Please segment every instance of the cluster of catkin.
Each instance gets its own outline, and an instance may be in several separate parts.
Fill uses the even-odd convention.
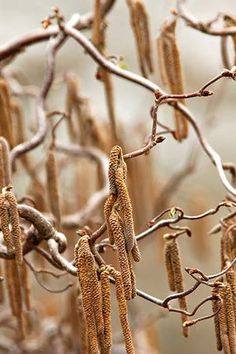
[[[126,183],[127,173],[127,168],[123,156],[122,150],[120,146],[117,145],[112,148],[110,155],[109,170],[109,179],[110,193],[104,205],[104,214],[108,232],[110,243],[116,245],[118,253],[118,258],[126,299],[129,300],[136,295],[135,275],[133,269],[131,255],[136,262],[140,261],[141,257],[137,242],[135,237],[132,207]]]
[[[222,277],[221,282],[225,281],[221,287],[217,287],[213,288],[212,292],[212,296],[216,297],[212,301],[212,306],[213,312],[217,314],[214,316],[214,320],[216,339],[216,344],[219,351],[223,350],[227,354],[236,354],[236,277],[235,270],[232,266],[227,272],[224,279]],[[232,240],[232,234],[225,229],[223,233],[221,240],[221,266],[222,270],[229,266],[231,261],[234,257],[234,250]],[[219,297],[221,300],[221,306],[219,311]]]
[[[19,335],[21,339],[25,338],[25,318],[23,308],[24,302],[27,311],[31,309],[30,286],[27,269],[25,264],[23,261],[23,256],[22,231],[20,225],[20,220],[18,211],[16,198],[12,191],[11,182],[11,178],[9,156],[9,147],[6,139],[0,136],[0,187],[2,192],[0,195],[0,221],[2,237],[9,253],[10,254],[15,254],[15,258],[11,260],[4,260],[4,270],[7,292],[10,306],[13,314],[17,320],[19,331]],[[1,296],[1,301],[5,300],[3,296]]]
[[[78,270],[78,274],[80,285],[81,293],[78,297],[78,313],[80,317],[80,324],[81,348],[83,348],[83,353],[97,354],[99,351],[104,354],[111,354],[112,340],[111,315],[111,299],[109,273],[115,278],[117,303],[118,301],[120,320],[122,329],[127,353],[132,354],[134,353],[133,343],[128,321],[128,310],[124,292],[123,283],[121,274],[111,267],[104,265],[97,269],[94,258],[89,245],[89,236],[85,234],[79,240],[75,247],[75,263]]]
[[[159,65],[161,77],[163,84],[167,86],[171,94],[183,94],[184,92],[183,76],[179,50],[176,38],[176,19],[167,19],[163,24],[159,35],[157,41],[158,54],[159,60]],[[180,111],[175,110],[175,136],[178,141],[180,141],[187,138],[188,132],[188,128],[187,121]],[[183,100],[180,101],[183,103]]]
[[[236,275],[234,269],[230,268],[227,272],[225,277],[225,281],[221,287],[217,287],[213,288],[212,293],[213,298],[212,303],[212,311],[217,314],[214,317],[215,332],[217,349],[220,351],[223,350],[225,354],[236,354]],[[221,298],[221,305],[219,310],[219,298]],[[227,261],[226,266],[230,264]]]
[[[175,292],[180,293],[184,291],[184,287],[182,271],[181,260],[178,243],[177,242],[176,235],[166,234],[164,237],[165,243],[164,250],[165,264],[167,272],[168,278],[168,282],[170,290]],[[188,335],[188,327],[183,325],[188,319],[186,314],[182,313],[181,316],[183,327],[183,334],[186,338]],[[187,306],[186,297],[182,297],[178,298],[179,304],[181,310],[187,311]]]

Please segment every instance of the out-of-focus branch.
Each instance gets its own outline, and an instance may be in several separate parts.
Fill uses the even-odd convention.
[[[59,34],[60,29],[56,26],[53,26],[47,29],[37,29],[25,35],[19,37],[1,46],[0,47],[0,61],[1,61],[9,57],[11,57],[20,52],[30,45],[36,44],[40,42],[48,40],[50,37],[54,37]],[[93,20],[93,12],[79,16],[74,24],[75,27],[79,30],[83,30],[91,27]],[[104,17],[111,9],[115,2],[115,0],[104,0],[101,7],[101,13]]]
[[[204,23],[193,16],[185,6],[186,0],[178,0],[177,3],[177,11],[176,13],[174,9],[174,14],[178,15],[178,17],[182,18],[186,23],[186,24],[194,29],[195,29],[206,34],[216,36],[224,36],[236,34],[236,26],[232,26],[227,28],[224,27],[219,29],[217,28],[213,28],[212,26],[217,20],[220,16],[220,14],[218,15],[212,20]]]
[[[226,189],[236,197],[236,190],[228,181],[226,177],[221,159],[219,155],[211,146],[208,142],[203,135],[199,126],[195,118],[191,112],[182,104],[173,100],[173,96],[170,100],[167,96],[172,97],[167,94],[158,86],[152,82],[138,75],[122,69],[105,58],[81,32],[67,25],[65,27],[65,32],[76,40],[88,53],[92,57],[96,63],[100,65],[105,69],[109,71],[118,76],[142,86],[156,94],[158,93],[159,100],[163,96],[165,97],[165,101],[175,108],[181,111],[192,126],[196,133],[200,143],[204,150],[210,158],[216,167],[221,180]],[[206,87],[207,87],[218,80],[223,77],[230,77],[235,79],[235,72],[234,68],[231,70],[226,70],[222,73],[211,80],[205,85],[201,88],[201,92],[205,92]],[[176,95],[175,98],[178,97],[178,100],[182,95]],[[154,131],[151,135],[155,136]]]

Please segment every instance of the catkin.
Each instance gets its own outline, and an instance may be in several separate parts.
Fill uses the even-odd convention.
[[[60,227],[61,219],[60,197],[59,186],[58,175],[56,159],[55,152],[53,149],[50,149],[48,153],[47,162],[46,161],[47,179],[47,186],[49,201],[50,206],[52,213],[55,218],[56,222],[56,228]]]
[[[4,301],[4,282],[0,280],[0,303],[1,305]],[[0,263],[0,276],[3,276],[3,271],[2,267],[3,263],[3,260],[1,260]]]
[[[86,318],[90,348],[91,353],[98,353],[98,347],[97,334],[100,339],[104,332],[104,326],[102,310],[102,302],[100,285],[98,280],[94,257],[91,252],[89,245],[89,236],[82,236],[78,242],[75,247],[75,262],[78,269],[78,272],[81,288],[83,304]]]
[[[82,297],[81,290],[80,286],[78,284],[77,289],[77,293],[76,306],[78,318],[79,331],[80,343],[80,347],[81,353],[88,354],[88,336],[86,324],[85,314],[84,310]]]
[[[120,321],[124,338],[125,343],[126,351],[127,354],[134,354],[135,352],[132,336],[132,334],[129,326],[128,317],[128,310],[124,292],[122,278],[121,274],[113,269],[112,269],[111,273],[112,275],[115,279],[116,292],[116,296],[119,308],[119,313]]]
[[[174,278],[175,286],[175,290],[179,293],[184,291],[183,277],[181,267],[181,263],[178,244],[177,245],[176,237],[172,237],[171,234],[168,238],[168,236],[165,237],[168,241],[170,244],[170,254],[171,262]],[[185,296],[178,299],[180,309],[187,311],[187,304]],[[187,337],[189,331],[187,326],[183,326],[183,334],[186,338]],[[188,320],[188,319],[187,315],[183,314],[181,314],[182,322],[183,323]]]
[[[112,230],[110,224],[109,218],[111,214],[112,210],[112,209],[117,198],[116,195],[112,194],[110,194],[104,204],[104,216],[107,227],[107,229],[109,240],[112,245],[114,244],[114,238]]]
[[[5,178],[4,163],[4,159],[2,146],[0,143],[0,190],[2,190],[2,189],[5,185]]]
[[[11,175],[10,158],[9,145],[7,141],[4,137],[0,136],[0,146],[1,144],[3,163],[2,161],[4,173],[4,186],[11,184]]]
[[[224,351],[224,354],[231,354],[230,351],[229,340],[227,326],[226,317],[225,306],[224,297],[225,297],[224,293],[225,293],[224,289],[220,289],[220,295],[223,301],[222,304],[221,308],[219,312],[219,319],[220,331],[222,347]]]
[[[223,290],[223,299],[225,310],[227,328],[227,332],[229,341],[230,351],[231,349],[231,354],[235,354],[236,352],[236,331],[235,322],[234,309],[232,296],[231,289],[229,284],[227,284]]]
[[[236,322],[236,276],[235,272],[233,268],[232,268],[228,270],[226,274],[226,278],[231,290],[233,303],[234,310],[235,324]]]
[[[6,191],[4,195],[9,204],[9,212],[11,227],[11,231],[12,239],[14,244],[16,261],[18,265],[22,265],[23,261],[23,249],[21,231],[20,224],[19,215],[17,207],[17,201],[14,195],[11,191]]]
[[[133,214],[132,207],[129,196],[127,187],[124,180],[124,173],[123,166],[119,166],[121,167],[118,167],[115,174],[116,176],[116,181],[115,179],[118,194],[118,198],[120,203],[121,209],[122,215],[123,213],[124,227],[124,231],[125,235],[126,245],[127,252],[129,252],[133,249],[134,243],[135,234],[134,231]]]
[[[24,296],[24,300],[25,304],[27,310],[30,311],[32,307],[31,302],[31,289],[30,282],[29,278],[28,269],[25,262],[23,262],[21,269],[21,283]]]
[[[161,32],[157,40],[159,62],[161,77],[163,84],[167,85],[169,89],[172,94],[183,94],[184,92],[183,78],[182,71],[182,67],[180,59],[179,49],[177,44],[175,31],[176,27],[176,19],[172,20],[166,20],[161,28]],[[186,138],[188,134],[188,127],[187,122],[185,118],[182,113],[175,109],[175,122],[176,130],[175,135],[177,140],[180,141]],[[181,102],[183,103],[183,99]]]
[[[2,79],[0,79],[0,118],[1,122],[0,129],[0,135],[4,136],[8,142],[11,148],[12,147],[14,146],[13,132],[12,127],[12,121],[10,105],[10,97],[9,92],[6,81]]]
[[[217,313],[214,317],[214,323],[216,339],[217,350],[220,351],[222,350],[222,345],[220,329],[219,313]],[[212,309],[213,313],[216,313],[219,307],[219,301],[215,298],[213,298],[212,303]],[[218,296],[219,294],[219,288],[213,288],[212,291],[212,296]]]
[[[114,92],[112,78],[111,74],[106,70],[100,67],[99,66],[98,71],[97,78],[103,82],[104,86],[106,100],[111,127],[111,131],[113,136],[113,141],[117,141],[116,120],[115,113],[114,96]],[[102,54],[106,56],[106,39],[105,37],[106,25],[103,20],[101,14],[101,4],[102,4],[101,0],[95,0],[94,18],[93,22],[92,33],[92,42]]]
[[[5,273],[8,293],[9,301],[11,307],[12,313],[17,319],[19,330],[21,340],[25,338],[25,327],[23,310],[22,301],[21,286],[19,274],[19,270],[17,264],[15,260],[13,260],[5,262]]]
[[[125,240],[124,238],[122,226],[119,217],[118,213],[113,209],[109,219],[109,223],[111,227],[112,233],[114,236],[115,243],[117,247],[120,270],[124,289],[125,297],[129,301],[132,297],[132,289],[131,278],[129,262],[128,257],[126,250]]]
[[[9,222],[10,224],[8,209],[8,204],[4,195],[2,193],[0,196],[0,212],[1,228],[3,235],[4,241],[7,247],[8,252],[12,252],[14,248],[11,232],[9,228]]]
[[[122,149],[120,146],[116,145],[111,149],[109,163],[109,169],[108,174],[109,180],[110,194],[114,194],[115,195],[117,194],[116,181],[116,171],[118,167],[122,154]]]
[[[110,285],[109,276],[109,272],[106,267],[105,269],[101,271],[100,276],[101,283],[102,299],[102,309],[103,313],[104,329],[104,341],[103,346],[104,350],[104,354],[110,354],[111,352],[112,342],[112,338],[111,317],[111,300]]]
[[[165,264],[168,278],[168,282],[170,290],[172,291],[176,291],[176,286],[175,282],[174,271],[172,265],[172,242],[168,240],[166,240],[164,248],[164,252]]]
[[[128,4],[130,9],[130,15],[131,23],[135,38],[138,56],[140,68],[141,72],[144,77],[148,77],[148,73],[152,73],[153,69],[152,67],[151,48],[151,44],[149,26],[148,16],[143,0],[128,0]]]

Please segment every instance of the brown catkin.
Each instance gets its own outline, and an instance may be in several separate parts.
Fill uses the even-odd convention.
[[[6,200],[5,195],[1,194],[0,197],[0,212],[1,228],[3,235],[4,241],[7,247],[8,251],[8,252],[12,252],[14,250],[14,246],[11,233],[10,231],[9,224],[10,224],[8,208],[8,204]]]
[[[25,304],[27,310],[30,311],[32,307],[31,302],[31,289],[29,276],[28,269],[25,262],[23,262],[21,269],[21,283],[24,296],[24,300]]]
[[[120,321],[124,338],[125,343],[126,351],[127,354],[134,354],[135,352],[133,341],[128,319],[128,310],[124,292],[122,278],[121,274],[113,269],[111,272],[112,275],[115,279],[116,292],[116,296],[119,308],[119,313]]]
[[[175,282],[174,271],[172,265],[172,242],[168,240],[166,240],[164,248],[164,253],[166,272],[167,270],[168,281],[169,287],[171,291],[176,291],[176,286]]]
[[[175,31],[176,27],[176,19],[172,20],[167,19],[164,23],[157,41],[160,70],[163,84],[167,84],[172,94],[184,94],[184,89],[183,80],[182,67],[180,59],[179,49],[177,44]],[[188,127],[187,122],[185,118],[182,113],[175,109],[176,139],[180,141],[186,138],[188,134]],[[183,99],[181,102],[183,103]]]
[[[134,245],[131,251],[133,259],[135,262],[139,262],[141,259],[141,253],[138,246],[138,243],[135,237],[134,238]]]
[[[9,204],[9,211],[11,227],[11,231],[12,239],[14,244],[16,261],[18,265],[22,265],[23,261],[23,249],[21,231],[20,224],[19,215],[17,207],[17,202],[16,198],[12,192],[8,190],[5,194],[5,197]]]
[[[101,291],[98,280],[94,257],[91,252],[89,245],[89,236],[82,236],[78,242],[75,247],[75,262],[78,269],[78,273],[80,282],[83,303],[86,319],[88,332],[88,336],[90,348],[91,353],[98,353],[98,347],[97,334],[99,338],[102,336],[104,331],[104,327],[102,311],[102,304]]]
[[[0,136],[0,143],[2,151],[3,162],[4,178],[4,186],[11,184],[11,175],[10,158],[9,145],[7,141],[4,137]]]
[[[112,194],[110,194],[107,199],[104,205],[104,216],[107,228],[108,235],[110,243],[113,245],[114,243],[114,239],[113,232],[112,232],[109,220],[109,218],[111,214],[111,212],[117,198],[116,195]]]
[[[127,252],[129,252],[133,249],[135,236],[134,229],[133,214],[132,207],[128,191],[126,184],[124,180],[124,171],[123,166],[119,166],[121,167],[118,167],[115,174],[116,178],[116,181],[115,179],[118,195],[118,199],[120,203],[121,209],[121,211],[123,215],[124,225],[124,229],[126,244]]]
[[[130,256],[128,253],[127,258],[128,256],[129,268],[130,272],[131,286],[132,292],[131,290],[132,297],[133,299],[136,295],[136,280],[135,273],[133,267],[132,261]]]
[[[57,167],[55,152],[53,149],[50,149],[48,153],[47,162],[46,161],[47,179],[47,186],[49,202],[51,211],[56,221],[56,228],[60,227],[61,219],[60,197],[59,186],[59,181]]]
[[[2,146],[0,143],[0,192],[5,185],[5,178],[4,163],[4,159]]]
[[[220,351],[222,350],[222,346],[220,328],[219,313],[217,313],[214,317],[214,323],[216,340],[217,350]],[[212,312],[215,313],[216,313],[219,308],[219,302],[216,298],[212,300]],[[218,296],[220,292],[219,293],[219,288],[213,288],[212,291],[212,296]]]
[[[151,51],[151,44],[149,26],[148,16],[143,0],[128,0],[128,4],[130,9],[130,16],[132,28],[134,33],[139,61],[140,68],[143,76],[148,78],[148,73],[151,73],[153,70],[152,66]]]
[[[81,289],[79,285],[77,285],[77,293],[76,306],[78,318],[78,323],[79,329],[78,327],[79,332],[80,342],[80,347],[81,353],[88,354],[89,354],[88,350],[88,335],[87,331],[85,315],[84,311],[83,302],[82,298]]]
[[[184,290],[183,277],[181,267],[181,261],[180,256],[179,249],[176,238],[174,236],[171,241],[171,259],[172,267],[174,275],[175,283],[175,287],[177,292],[183,292]],[[185,296],[178,299],[180,309],[187,311],[187,304]],[[187,327],[183,327],[183,334],[186,338],[188,336],[189,328]],[[183,323],[188,320],[188,319],[187,315],[183,314],[181,314],[182,322]]]
[[[232,296],[231,289],[229,284],[227,284],[223,290],[223,298],[225,310],[227,327],[227,331],[231,353],[231,354],[235,354],[236,352],[236,331],[235,322],[234,309]]]
[[[102,297],[102,308],[103,312],[104,330],[104,345],[103,343],[104,350],[104,354],[110,354],[111,352],[112,342],[112,338],[111,317],[111,296],[110,287],[109,272],[105,267],[105,270],[102,270],[100,274],[101,285]]]
[[[13,132],[12,127],[12,121],[10,103],[10,97],[9,92],[6,81],[2,79],[0,79],[0,119],[1,123],[0,128],[0,135],[4,136],[8,142],[11,148],[12,147],[14,146]]]
[[[233,304],[234,310],[235,324],[236,322],[236,277],[235,270],[232,268],[231,268],[227,271],[226,276],[226,278],[229,285],[231,289],[232,295]]]
[[[115,114],[114,97],[114,92],[111,74],[107,71],[100,67],[99,66],[97,77],[104,83],[105,94],[107,106],[110,122],[111,128],[111,132],[113,137],[113,141],[117,141],[116,120]],[[105,39],[106,26],[102,18],[101,9],[101,4],[102,4],[101,0],[95,0],[94,18],[92,32],[92,42],[102,54],[106,56],[106,37]]]
[[[1,279],[0,281],[0,303],[1,305],[4,301],[4,283]],[[3,260],[1,260],[0,263],[0,276],[3,277]]]
[[[23,310],[22,301],[21,286],[18,266],[15,260],[13,260],[5,262],[5,273],[8,293],[9,301],[11,307],[12,313],[17,319],[20,336],[21,340],[25,338],[25,327]]]
[[[115,195],[117,194],[116,183],[116,171],[118,167],[122,154],[122,150],[120,146],[116,145],[111,149],[109,163],[109,170],[108,174],[109,180],[110,193]]]
[[[222,347],[224,351],[224,354],[231,354],[230,351],[229,340],[227,327],[226,316],[225,307],[225,303],[224,299],[225,295],[224,296],[225,291],[224,289],[220,289],[220,295],[222,299],[223,302],[221,308],[219,312],[219,319],[220,331]]]
[[[109,223],[111,227],[112,233],[114,237],[115,243],[117,247],[119,264],[122,279],[124,290],[125,298],[129,301],[132,297],[132,289],[131,278],[129,262],[128,257],[126,250],[125,239],[124,240],[123,230],[119,216],[116,210],[113,207],[113,210],[111,214],[109,219]]]

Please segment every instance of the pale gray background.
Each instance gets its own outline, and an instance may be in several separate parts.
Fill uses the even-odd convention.
[[[223,68],[220,53],[219,38],[207,36],[197,32],[187,27],[180,21],[178,28],[178,36],[184,69],[187,92],[198,88],[206,81],[220,72]],[[187,103],[196,115],[199,122],[203,123],[206,116],[207,108],[212,99],[214,109],[210,108],[207,114],[213,114],[217,124],[204,132],[214,148],[220,153],[224,160],[236,162],[235,155],[235,98],[236,82],[227,81],[220,92],[221,84],[217,84],[212,88],[217,92],[225,94],[219,101],[213,97],[202,99],[195,98]],[[32,29],[40,26],[40,21],[47,16],[52,5],[57,5],[68,20],[74,12],[84,13],[92,8],[93,1],[26,1],[0,0],[0,40],[1,44]],[[158,327],[160,342],[160,353],[165,354],[183,354],[187,353],[198,354],[216,353],[212,321],[207,321],[194,326],[191,330],[191,335],[187,340],[180,335],[179,320],[175,314],[171,314],[158,322]],[[94,97],[93,102],[94,107],[101,117],[106,119],[106,110],[101,84],[93,79],[96,67],[90,59],[73,40],[69,40],[57,56],[57,71],[59,75],[68,70],[73,71],[79,75],[83,93]],[[123,55],[130,71],[139,72],[133,37],[129,24],[129,15],[125,0],[118,0],[108,18],[109,24],[108,47],[111,54]],[[114,78],[116,97],[116,108],[120,124],[126,124],[130,130],[134,121],[146,120],[150,127],[149,109],[152,102],[152,95],[143,89],[122,80]],[[192,196],[191,191],[196,188],[206,191],[209,199],[209,207],[213,206],[223,198],[224,191],[215,169],[207,157],[202,153],[199,167],[195,176],[188,179],[179,192],[178,204],[191,203]],[[157,265],[156,260],[159,254],[155,250],[155,244],[153,240],[147,245],[143,247],[144,260],[142,265],[137,267],[138,277],[138,286],[148,292],[159,297],[163,297],[167,294],[166,279],[161,265]],[[17,58],[11,68],[19,72],[27,83],[40,85],[43,77],[46,43],[42,43],[27,50]],[[159,147],[156,153],[158,172],[162,177],[167,178],[177,169],[181,166],[195,136],[192,134],[190,139],[178,146],[171,138]],[[236,14],[236,1],[189,0],[188,5],[194,14],[203,20],[211,18],[219,11],[230,12]],[[161,22],[168,13],[170,8],[175,7],[175,1],[151,0],[145,1],[150,17],[150,23],[153,41],[153,54],[156,59],[156,48],[154,39],[158,33]],[[217,235],[211,242],[216,247],[206,262],[200,262],[189,248],[185,239],[181,240],[181,246],[185,251],[184,261],[186,266],[194,266],[199,267],[206,272],[215,272],[219,270],[219,258],[218,254],[219,238]],[[140,312],[153,314],[161,310],[153,304],[146,304],[142,299],[136,300]],[[192,297],[192,305],[197,303],[204,295],[209,295],[209,290],[204,288]],[[152,78],[156,82],[160,83],[157,62],[155,58],[155,73]],[[63,100],[54,100],[51,106],[63,109]],[[28,111],[29,120],[34,111],[33,105]],[[166,113],[161,113],[164,120]],[[208,304],[207,311],[211,310]]]

